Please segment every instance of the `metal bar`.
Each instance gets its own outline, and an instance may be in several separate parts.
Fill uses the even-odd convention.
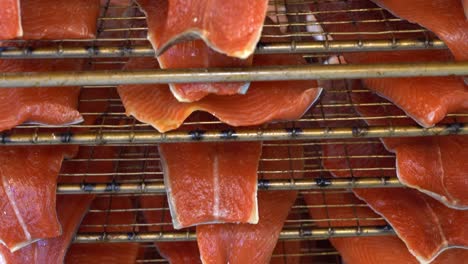
[[[318,53],[341,52],[387,51],[409,50],[422,49],[443,49],[447,46],[440,40],[400,39],[402,40],[348,40],[342,41],[338,40],[328,41],[317,41],[277,43],[260,43],[254,53],[261,54]],[[35,48],[31,47],[25,48],[6,48],[0,49],[0,58],[7,59],[56,58],[112,58],[142,56],[155,56],[155,52],[151,46],[133,46],[129,47],[121,46],[97,46],[65,47],[58,45],[55,47],[45,47]]]
[[[142,131],[108,132],[85,132],[75,133],[71,132],[59,133],[22,133],[12,134],[2,133],[0,145],[38,145],[71,144],[107,145],[116,144],[145,144],[205,141],[209,142],[234,141],[290,140],[338,139],[351,138],[407,137],[424,136],[463,135],[468,135],[468,124],[462,123],[453,123],[451,124],[438,125],[431,128],[424,128],[417,126],[397,126],[393,127],[383,126],[357,127],[315,128],[256,129],[224,130],[223,131],[211,130],[174,131],[165,133]]]
[[[196,233],[192,231],[168,231],[164,232],[114,233],[80,233],[75,236],[73,242],[76,243],[93,243],[112,242],[116,243],[137,242],[165,242],[188,241],[196,241]],[[394,232],[392,228],[388,226],[367,226],[363,227],[341,227],[319,228],[309,228],[287,229],[282,230],[278,239],[285,240],[319,240],[328,239],[334,237],[375,236],[394,235]]]
[[[409,64],[405,63],[391,64],[329,65],[278,66],[266,67],[236,68],[184,69],[129,71],[102,71],[68,72],[26,73],[0,73],[0,87],[40,87],[63,86],[104,85],[137,84],[172,83],[224,82],[251,81],[269,81],[292,80],[361,78],[411,77],[416,76],[441,76],[468,75],[468,62],[441,62],[437,63],[415,63]]]
[[[303,190],[326,189],[361,188],[385,188],[404,187],[396,177],[364,177],[362,178],[326,178],[304,179],[283,179],[267,180],[263,179],[258,181],[258,189],[263,190],[275,191],[278,190]],[[143,182],[135,183],[126,183],[110,182],[108,183],[59,183],[57,187],[57,194],[73,194],[96,193],[123,193],[127,194],[150,193],[166,193],[166,189],[164,183],[160,182],[154,183],[155,182],[147,183]]]

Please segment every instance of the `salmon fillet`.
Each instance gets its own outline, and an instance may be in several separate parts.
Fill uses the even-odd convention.
[[[60,222],[58,222],[57,215],[55,208],[56,199],[55,195],[56,187],[56,179],[60,169],[63,159],[71,157],[75,155],[77,150],[77,146],[58,146],[50,147],[46,146],[26,147],[14,146],[16,147],[2,147],[0,154],[0,174],[2,181],[2,185],[0,189],[0,208],[2,208],[2,225],[0,225],[0,242],[13,251],[17,250],[39,239],[55,237],[61,234]]]
[[[188,116],[195,111],[209,112],[223,122],[233,126],[245,126],[256,125],[278,120],[294,120],[300,118],[318,98],[322,90],[318,88],[316,81],[309,81],[256,82],[252,82],[247,95],[238,95],[224,96],[210,95],[197,102],[189,103],[179,103],[172,95],[166,85],[157,84],[143,85],[119,85],[118,91],[126,110],[127,115],[131,115],[140,121],[151,125],[161,132],[165,132],[179,127]],[[254,57],[254,65],[289,65],[306,64],[302,56],[267,55]],[[159,68],[156,60],[149,58],[133,58],[126,64],[126,69],[138,69]],[[257,115],[252,115],[253,111]]]
[[[216,0],[212,1],[202,0],[137,0],[137,3],[142,7],[151,23],[149,26],[151,29],[148,34],[148,38],[152,44],[157,54],[160,54],[170,46],[175,43],[183,41],[187,39],[200,38],[209,45],[209,47],[219,52],[230,56],[244,59],[250,56],[253,52],[259,40],[268,5],[268,0],[250,1],[228,1]],[[162,18],[156,18],[158,13]]]
[[[23,39],[29,40],[36,39],[83,39],[96,37],[97,21],[100,10],[100,0],[60,1],[62,0],[21,0],[21,12],[23,32]]]
[[[209,223],[258,223],[257,194],[257,168],[261,153],[261,142],[228,142],[210,143],[205,142],[201,143],[159,144],[159,150],[163,166],[164,176],[174,229],[178,229],[191,226]]]
[[[230,57],[212,50],[203,40],[187,40],[173,45],[169,48],[161,55],[157,57],[159,64],[162,69],[206,68],[223,67],[244,67],[252,65],[252,55],[244,60]],[[211,93],[222,95],[237,94],[245,94],[249,86],[249,82],[237,82],[235,83],[197,83],[175,84],[169,84],[171,91],[178,101],[183,102],[191,102],[199,100]],[[138,1],[141,9],[146,14],[149,31],[149,38],[155,50],[157,51],[159,41],[166,31],[165,24],[167,20],[168,0],[162,1]]]
[[[462,77],[412,77],[410,78],[385,78],[363,79],[365,86],[395,104],[403,110],[419,124],[425,127],[431,127],[438,123],[448,114],[463,111],[468,111],[468,89]],[[379,12],[368,11],[363,13],[355,12],[322,12],[316,15],[317,21],[321,22],[328,21],[321,25],[326,32],[341,33],[332,35],[329,39],[342,40],[356,39],[356,32],[385,32],[390,29],[397,30],[406,30],[407,28],[400,28],[396,25],[389,26],[385,23],[338,23],[342,21],[381,21],[383,15]],[[404,63],[449,61],[453,60],[451,55],[447,50],[415,51],[405,51],[354,53],[344,53],[342,63],[362,64],[385,63]],[[311,11],[331,11],[352,9],[356,10],[376,8],[370,1],[352,1],[327,3],[311,5]],[[394,33],[390,36],[389,34],[360,34],[359,39],[388,39],[392,37],[398,39],[421,38],[421,35],[413,34]],[[439,21],[439,19],[430,18],[434,21]],[[438,13],[434,11],[427,14]],[[427,3],[435,1],[423,1]],[[407,4],[413,9],[413,5]]]
[[[135,212],[128,210],[135,207],[132,200],[127,196],[114,196],[110,197],[97,197],[90,208],[97,211],[88,213],[83,220],[79,232],[134,232],[136,231],[132,225],[136,220]],[[139,243],[93,243],[91,244],[72,244],[66,255],[64,263],[120,263],[124,264],[129,263],[135,263],[138,255]]]
[[[174,231],[173,227],[170,225],[156,225],[159,223],[171,223],[171,217],[170,213],[164,210],[160,210],[163,208],[167,208],[167,197],[162,195],[155,195],[153,196],[140,196],[140,201],[141,207],[147,209],[143,212],[147,225],[149,223],[148,230],[152,232],[167,231]],[[161,242],[157,243],[154,243],[160,255],[166,259],[170,264],[192,264],[201,263],[198,247],[196,242]]]
[[[61,235],[53,238],[40,240],[32,244],[18,250],[12,253],[5,247],[0,244],[0,260],[6,264],[17,264],[24,263],[39,264],[43,263],[58,264],[63,263],[66,252],[77,229],[84,215],[87,211],[94,196],[92,195],[70,195],[66,196],[60,195],[57,198],[57,205],[58,218],[61,225],[62,231]]]
[[[382,140],[387,150],[396,154],[396,162],[397,174],[401,182],[410,187],[415,188],[427,194],[440,201],[449,207],[464,210],[468,207],[468,196],[466,189],[468,185],[467,178],[468,164],[465,162],[468,155],[468,136],[440,136],[408,138],[384,138]],[[363,116],[382,116],[386,114],[397,115],[391,108],[371,107],[356,106],[356,110]],[[405,125],[412,124],[405,120],[382,120],[366,120],[371,125]],[[362,105],[369,102],[376,101],[375,95],[369,94],[353,94],[352,97],[354,102]],[[455,121],[462,122],[467,122],[466,118],[459,118]],[[359,82],[354,82],[355,88],[359,87]]]
[[[10,88],[0,89],[0,127],[0,131],[10,129],[25,122],[36,123],[51,125],[61,125],[82,122],[83,118],[77,110],[77,106],[80,89],[79,87],[46,87],[42,88]],[[75,60],[71,61],[65,60],[44,60],[36,59],[34,60],[0,60],[0,72],[49,72],[65,70],[74,71],[82,70],[84,66],[84,60]]]
[[[17,38],[22,36],[23,32],[21,22],[21,17],[20,0],[3,0],[0,4],[0,40],[4,40]]]
[[[297,195],[297,191],[277,191],[273,192],[258,192],[259,223],[254,225],[248,224],[218,224],[200,225],[196,227],[197,240],[200,251],[202,262],[206,264],[211,263],[268,263],[270,259],[289,211],[295,200]],[[302,172],[294,172],[294,170],[302,170],[304,165],[303,160],[303,150],[301,146],[282,146],[280,147],[263,147],[263,157],[273,159],[283,159],[270,162],[266,162],[262,167],[263,170],[274,171],[280,171],[280,173],[271,174],[271,178],[302,178]],[[288,157],[299,158],[296,160],[288,161]]]
[[[408,250],[403,242],[397,236],[381,236],[377,237],[364,237],[334,238],[330,239],[333,245],[339,252],[344,262],[350,264],[398,263],[410,264],[419,262]],[[309,212],[312,219],[351,219],[356,217],[360,218],[359,223],[361,226],[366,225],[381,225],[386,223],[379,221],[367,221],[362,219],[379,217],[367,207],[345,207],[344,205],[356,204],[354,196],[348,193],[324,193],[324,195],[319,194],[313,195],[305,195],[305,199],[308,205],[312,206],[326,204],[330,206],[325,208],[321,207],[310,207]],[[468,250],[454,248],[443,252],[431,263],[448,264],[457,263],[457,260],[465,259],[468,254]],[[358,222],[354,220],[345,221],[317,222],[320,227],[336,226],[357,226]],[[338,205],[337,207],[331,207]]]
[[[468,212],[449,208],[435,200],[416,190],[403,188],[394,188],[390,189],[354,189],[353,191],[359,198],[363,200],[376,212],[385,218],[405,244],[410,252],[421,262],[429,262],[436,258],[440,253],[451,248],[468,248],[468,237],[464,229],[460,229],[468,219]],[[346,170],[346,168],[374,168],[389,167],[393,161],[387,159],[385,160],[360,158],[347,160],[346,156],[379,155],[386,153],[382,146],[357,144],[348,145],[326,145],[322,146],[323,157],[342,157],[334,159],[323,159],[323,165],[336,177],[350,177],[388,176],[380,175],[379,171],[353,170]]]
[[[68,252],[64,263],[69,264],[83,264],[81,263],[98,264],[108,263],[117,264],[125,264],[136,263],[138,252],[138,243],[94,243],[92,244],[73,244],[70,248]]]
[[[465,15],[462,1],[458,0],[414,0],[410,1],[396,0],[371,0],[380,6],[390,11],[396,16],[420,25],[435,33],[440,39],[444,41],[454,55],[456,60],[463,61],[468,60],[468,21]]]

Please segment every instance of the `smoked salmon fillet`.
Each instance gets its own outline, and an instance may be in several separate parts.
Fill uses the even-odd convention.
[[[375,91],[381,96],[392,102],[402,109],[420,125],[426,127],[431,127],[438,123],[448,114],[463,111],[468,111],[468,89],[462,77],[412,77],[410,78],[386,78],[364,79],[365,87]],[[388,32],[389,26],[385,23],[333,23],[331,22],[350,21],[356,20],[363,21],[379,21],[383,18],[381,13],[368,11],[358,15],[353,12],[325,12],[331,11],[352,9],[356,10],[363,9],[371,9],[377,7],[370,2],[353,0],[344,2],[322,3],[310,5],[312,11],[321,11],[315,18],[320,22],[328,21],[321,25],[326,32],[333,32],[341,34],[333,34],[329,39],[342,40],[354,40],[356,36],[354,32]],[[452,55],[446,50],[415,50],[411,51],[400,51],[356,53],[343,53],[344,60],[340,63],[362,64],[385,63],[403,63],[453,61]],[[360,39],[390,39],[388,34],[363,34],[358,35]],[[390,37],[401,38],[422,38],[417,34],[403,34],[398,31]],[[427,14],[437,14],[436,10]],[[429,18],[435,22],[440,19]],[[412,4],[405,3],[413,9]],[[414,13],[418,13],[420,10],[415,9]],[[423,1],[427,3],[432,1]]]
[[[209,95],[199,101],[191,103],[179,103],[172,95],[166,85],[157,84],[151,85],[122,85],[118,87],[118,91],[126,110],[127,115],[131,115],[142,122],[150,124],[160,132],[164,132],[178,128],[193,111],[202,111],[209,112],[223,122],[233,126],[245,126],[256,125],[279,120],[294,120],[300,118],[318,98],[322,90],[317,85],[317,81],[309,81],[252,82],[247,95],[237,95],[225,96]],[[254,65],[264,66],[269,65],[289,65],[306,64],[305,60],[301,56],[293,55],[288,56],[282,55],[260,55],[254,57]],[[136,70],[140,69],[159,68],[156,60],[149,58],[131,58],[125,68]]]
[[[257,196],[257,170],[261,152],[261,142],[218,142],[214,143],[202,142],[201,143],[159,144],[159,152],[161,157],[170,210],[174,228],[178,229],[191,226],[209,223],[250,223],[254,224],[258,222]]]
[[[23,33],[22,29],[21,20],[21,13],[20,0],[3,0],[0,4],[0,40],[6,40],[21,37]]]
[[[49,39],[61,40],[62,39],[80,39],[95,38],[97,29],[97,19],[99,15],[100,7],[100,0],[87,0],[73,1],[51,0],[21,0],[21,18],[23,30],[23,34],[22,38],[26,40]]]
[[[148,38],[152,44],[158,56],[173,44],[189,39],[200,38],[211,48],[226,55],[243,59],[249,57],[253,52],[259,40],[268,5],[268,0],[248,1],[249,0],[238,1],[230,1],[216,0],[212,1],[204,0],[137,0],[137,2],[142,8],[148,18],[149,26]]]
[[[126,196],[98,197],[94,201],[91,207],[94,211],[87,214],[82,222],[79,232],[136,232],[133,225],[137,219],[134,211],[128,210],[134,208],[133,202],[130,197]],[[135,263],[138,255],[139,243],[92,243],[90,244],[72,244],[66,255],[65,263],[116,263],[118,264]]]
[[[55,147],[43,146],[28,147],[18,146],[10,147],[2,146],[0,154],[0,174],[2,181],[2,186],[0,189],[0,208],[2,208],[2,215],[0,229],[0,242],[13,251],[17,250],[39,239],[55,237],[61,234],[60,224],[57,218],[57,214],[55,209],[56,197],[55,193],[56,189],[56,181],[63,159],[71,157],[75,155],[77,151],[77,146],[53,146]]]
[[[246,67],[252,65],[252,55],[244,60],[230,57],[212,50],[203,40],[189,40],[175,44],[166,50],[164,53],[157,57],[161,69],[205,68],[222,67]],[[237,94],[245,94],[248,88],[250,83],[245,82],[235,83],[199,83],[169,84],[171,91],[178,101],[183,102],[191,102],[199,100],[211,93],[222,95]],[[165,30],[166,15],[168,0],[162,1],[138,1],[142,10],[146,15],[150,39],[154,49],[158,50],[158,40]]]
[[[449,113],[468,112],[468,88],[464,83],[463,79],[459,77],[412,77],[410,78],[372,78],[363,80],[364,86],[374,91],[379,95],[389,100],[406,112],[405,113],[422,126],[427,127],[433,126],[442,120]],[[412,62],[417,61],[422,62],[445,61],[450,60],[450,54],[442,50],[440,51],[410,51],[388,52],[376,52],[361,56],[357,54],[351,54],[345,55],[346,60],[352,63],[378,63],[387,62],[391,63],[404,62]]]
[[[399,0],[372,0],[373,2],[386,9],[396,16],[420,25],[435,33],[449,48],[454,55],[456,60],[463,61],[468,60],[468,21],[465,15],[462,0],[413,0],[409,1]]]
[[[134,243],[95,243],[91,244],[73,244],[70,248],[66,256],[64,264],[81,264],[85,263],[90,264],[102,264],[106,263],[113,264],[129,264],[136,263],[137,258],[138,254],[138,244]]]
[[[268,263],[277,242],[279,234],[288,215],[290,209],[296,199],[297,191],[279,191],[271,192],[265,191],[258,193],[259,219],[259,223],[254,225],[248,224],[218,224],[200,225],[196,227],[197,240],[200,251],[202,262],[206,264],[213,263],[229,263],[233,264],[250,263]],[[301,158],[303,157],[303,151],[302,146],[289,146],[263,147],[263,158],[280,159],[280,160],[269,161],[262,165],[262,169],[266,171],[279,171],[282,173],[269,174],[267,179],[280,178],[302,178],[302,174],[299,170],[303,170],[304,162]],[[293,160],[288,160],[289,157],[296,158]]]
[[[58,218],[61,225],[62,233],[61,235],[53,238],[38,240],[37,242],[20,249],[12,253],[5,247],[0,244],[0,262],[6,264],[20,264],[24,263],[39,264],[47,263],[54,264],[58,264],[63,263],[66,253],[73,237],[84,215],[87,211],[94,197],[93,195],[59,195],[57,198],[57,205]]]
[[[452,135],[448,136],[415,137],[411,138],[383,138],[382,140],[387,150],[396,154],[396,163],[397,175],[402,183],[413,188],[415,188],[431,196],[448,206],[457,209],[466,210],[468,207],[468,193],[465,191],[468,186],[467,177],[468,165],[466,161],[468,154],[468,136],[463,136]],[[376,100],[375,95],[371,94],[352,94],[353,101],[358,104],[355,108],[364,117],[391,115],[399,115],[392,108],[372,107],[359,106]],[[410,120],[400,119],[393,120],[383,119],[376,120],[368,119],[367,124],[378,126],[403,125],[411,125]],[[467,118],[460,117],[453,121],[464,122],[468,122]],[[359,82],[355,81],[353,84],[354,89],[359,87]]]
[[[455,210],[448,207],[417,190],[406,188],[397,188],[387,189],[354,189],[353,191],[358,197],[366,202],[373,210],[386,219],[399,237],[406,245],[409,251],[420,261],[424,263],[432,261],[442,252],[451,248],[468,248],[468,236],[462,227],[468,220],[468,212],[463,210]],[[383,168],[391,166],[393,160],[389,159],[365,158],[370,155],[382,155],[386,153],[384,146],[364,144],[342,144],[338,145],[322,145],[322,157],[339,157],[334,159],[323,158],[323,166],[330,171],[334,177],[356,177],[389,176],[389,174],[382,175],[378,170],[352,170],[359,168]],[[346,158],[347,156],[362,158]]]
[[[403,242],[397,236],[379,236],[377,237],[361,237],[339,238],[331,238],[330,240],[333,246],[337,249],[345,263],[354,264],[397,263],[415,264],[420,262],[410,253]],[[326,193],[325,191],[324,195],[318,194],[310,194],[303,196],[310,207],[309,212],[312,219],[347,219],[359,218],[359,223],[357,220],[331,221],[331,223],[320,221],[316,223],[321,227],[335,226],[333,227],[346,226],[369,225],[384,225],[385,222],[378,220],[363,220],[379,217],[367,207],[346,207],[346,205],[358,204],[350,193]],[[446,264],[457,263],[457,260],[465,259],[468,255],[468,250],[460,249],[451,249],[443,252],[431,263],[436,264]],[[329,205],[329,207],[312,207],[324,204]]]
[[[150,196],[140,196],[140,201],[141,207],[146,209],[143,212],[146,223],[149,224],[148,231],[154,232],[165,231],[174,231],[173,227],[170,225],[158,225],[158,223],[171,223],[171,216],[169,212],[165,210],[160,210],[163,208],[167,208],[167,197],[163,195],[152,195]],[[166,259],[170,264],[194,264],[201,263],[198,247],[196,242],[191,241],[189,242],[164,242],[154,243],[160,255]]]
[[[83,118],[77,110],[78,99],[80,91],[80,87],[45,87],[43,88],[10,88],[0,89],[0,132],[9,129],[25,122],[36,123],[51,125],[61,125],[82,122]],[[48,72],[65,70],[74,71],[82,70],[84,66],[84,60],[75,60],[71,61],[65,60],[47,60],[36,59],[34,60],[0,60],[0,72]]]
[[[157,57],[159,63],[162,69],[206,68],[237,67],[247,67],[252,65],[252,56],[244,60],[229,57],[212,50],[201,40],[195,40],[176,44],[170,48],[163,54]],[[171,91],[178,101],[183,102],[190,102],[197,101],[210,94],[224,95],[241,94],[245,94],[249,88],[250,82],[229,82],[225,83],[193,83],[169,84]]]

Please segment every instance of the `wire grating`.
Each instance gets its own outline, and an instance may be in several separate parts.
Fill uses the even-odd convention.
[[[366,49],[365,41],[370,39],[374,41],[381,40],[386,40],[385,44],[369,48],[373,49],[424,48],[444,48],[443,44],[430,32],[419,26],[395,17],[386,11],[366,0],[352,2],[342,0],[334,1],[282,0],[280,1],[270,1],[261,41],[259,52],[279,52],[278,47],[273,47],[269,50],[268,44],[283,44],[282,52],[293,52],[303,44],[319,41],[325,41],[319,50],[330,52],[336,37],[357,41],[353,43],[355,51]],[[36,41],[18,40],[6,41],[6,46],[17,46],[1,50],[0,56],[9,57],[27,57],[35,56],[36,48],[48,47],[50,55],[62,57],[73,56],[72,48],[84,47],[80,52],[82,57],[115,56],[120,57],[126,54],[153,55],[149,43],[146,39],[146,34],[148,30],[144,14],[140,11],[136,3],[129,1],[127,5],[121,5],[121,1],[102,1],[101,12],[98,23],[98,37],[93,39],[75,40],[62,39],[58,40],[47,40]],[[114,51],[103,51],[101,55],[99,48],[114,47]],[[327,31],[326,26],[339,26]],[[414,40],[405,44],[401,41]],[[341,45],[341,49],[345,49],[345,45]],[[308,50],[314,50],[309,45]],[[144,46],[144,52],[140,49]]]

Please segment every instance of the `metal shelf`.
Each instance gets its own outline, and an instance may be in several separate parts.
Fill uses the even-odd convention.
[[[236,131],[232,129],[220,131],[214,130],[209,130],[175,131],[166,133],[138,131],[112,132],[90,132],[74,133],[70,132],[56,133],[17,133],[11,134],[3,133],[1,137],[1,145],[48,145],[71,144],[111,145],[114,144],[145,144],[204,141],[208,142],[231,141],[260,141],[267,140],[271,141],[286,140],[342,139],[347,138],[364,138],[397,137],[433,136],[454,135],[468,135],[468,124],[460,123],[453,123],[445,125],[438,125],[431,128],[424,128],[417,126],[396,126],[344,127],[312,128],[257,129],[240,129]]]
[[[461,76],[468,75],[468,62],[442,62],[440,63],[415,63],[409,64],[405,63],[385,64],[331,65],[284,66],[220,69],[213,68],[207,69],[185,69],[130,71],[103,71],[69,72],[25,73],[0,73],[0,88],[23,87],[83,86],[113,85],[130,84],[176,83],[221,82],[298,80],[327,79],[333,80],[342,79],[403,77],[428,76]]]
[[[412,39],[390,40],[380,40],[356,40],[342,41],[338,40],[297,42],[295,41],[284,43],[279,42],[275,43],[260,43],[255,52],[257,54],[286,54],[297,53],[301,54],[308,53],[328,53],[351,52],[382,51],[389,51],[412,50],[424,49],[428,50],[433,49],[443,49],[447,46],[440,40],[424,40]],[[40,47],[8,48],[0,49],[0,59],[32,59],[47,58],[51,59],[80,58],[116,58],[142,56],[155,56],[155,53],[151,46],[94,46],[64,47],[61,45],[56,45],[51,47]]]
[[[196,241],[196,234],[192,231],[163,231],[165,232],[117,233],[80,233],[75,236],[74,243],[94,243],[111,242],[115,243],[136,242],[164,242],[187,241]],[[311,228],[289,229],[281,231],[279,239],[282,240],[318,240],[339,237],[346,237],[361,236],[361,237],[374,236],[395,235],[392,228],[388,226],[365,226],[363,227],[343,227],[321,228]]]
[[[273,180],[262,179],[258,181],[258,189],[271,191],[284,190],[305,190],[328,189],[359,188],[387,188],[404,187],[396,177],[379,177],[344,178],[326,178],[304,179],[277,179]],[[77,183],[73,184],[59,183],[57,187],[57,194],[85,194],[89,193],[100,194],[106,193],[129,194],[160,193],[165,195],[166,191],[165,184],[161,182],[119,183],[114,181],[109,183]]]

